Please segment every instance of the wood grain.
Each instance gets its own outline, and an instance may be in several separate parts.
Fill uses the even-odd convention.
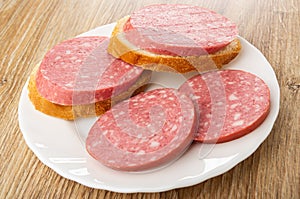
[[[271,0],[267,1],[259,0],[251,1],[245,0],[203,1],[183,0],[179,1],[153,0],[125,0],[115,1],[93,0],[55,0],[51,1],[31,0],[0,0],[0,164],[0,198],[105,198],[124,199],[137,198],[141,199],[176,198],[300,198],[300,174],[300,123],[300,69],[299,65],[300,37],[300,13],[299,8],[300,2],[296,0],[283,1],[279,0]],[[228,17],[237,23],[241,35],[262,51],[273,67],[278,78],[281,92],[280,111],[278,118],[270,135],[254,154],[226,173],[194,186],[157,193],[145,193],[123,194],[102,190],[92,189],[66,179],[60,176],[46,166],[42,164],[27,146],[19,129],[17,114],[19,97],[23,86],[33,68],[43,57],[47,50],[57,43],[104,24],[111,23],[139,8],[154,3],[185,3],[203,6],[214,10]]]

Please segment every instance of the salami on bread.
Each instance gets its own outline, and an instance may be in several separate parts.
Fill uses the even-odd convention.
[[[29,84],[29,96],[36,109],[46,114],[57,117],[69,120],[73,120],[77,117],[85,117],[98,115],[103,113],[111,107],[115,103],[131,96],[136,89],[141,92],[151,77],[151,72],[133,66],[113,57],[106,52],[108,41],[108,37],[91,36],[93,37],[80,37],[67,40],[53,47],[45,56],[42,62],[34,71],[31,76]]]
[[[154,71],[167,71],[183,73],[195,70],[202,71],[219,68],[228,63],[237,56],[241,48],[240,40],[237,37],[238,31],[236,25],[223,16],[204,8],[189,5],[167,4],[160,4],[145,7],[119,20],[113,31],[108,49],[108,52],[126,62]]]
[[[127,90],[138,78],[142,74],[143,69],[133,66],[113,57],[106,52],[109,40],[109,38],[105,37],[91,36],[93,37],[80,37],[67,40],[53,47],[45,56],[37,72],[36,79],[36,86],[40,94],[50,102],[62,105],[74,105],[87,104],[108,99],[113,95],[117,95]]]
[[[261,124],[268,115],[270,108],[270,92],[268,87],[262,79],[250,73],[239,70],[221,70],[219,71],[209,72],[193,77],[185,82],[179,89],[179,90],[192,98],[195,105],[199,111],[199,126],[195,140],[198,141],[208,143],[217,143],[229,141],[238,138],[251,132]]]
[[[196,126],[194,107],[190,98],[174,89],[164,88],[166,89],[158,89],[142,93],[118,104],[101,116],[91,129],[86,140],[86,146],[87,150],[93,157],[104,165],[114,169],[128,171],[137,171],[155,168],[168,163],[179,157],[186,150],[193,140]]]

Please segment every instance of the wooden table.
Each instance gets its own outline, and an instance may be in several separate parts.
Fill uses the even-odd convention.
[[[280,1],[276,0],[258,0],[254,1],[242,0],[211,1],[197,0],[155,0],[151,1],[143,0],[122,0],[118,1],[100,0],[55,0],[51,1],[31,0],[13,0],[5,1],[0,1],[0,128],[0,198],[154,198],[299,198],[300,158],[300,125],[300,71],[299,62],[300,40],[300,21],[299,0]],[[262,51],[273,67],[278,78],[281,91],[280,113],[272,131],[268,137],[253,155],[226,173],[200,184],[194,186],[172,190],[160,193],[146,193],[124,194],[88,188],[84,186],[60,176],[42,163],[27,146],[19,129],[17,111],[21,90],[34,66],[40,62],[47,50],[59,42],[101,25],[113,22],[139,8],[152,3],[168,3],[185,3],[203,6],[214,10],[228,17],[237,23],[241,35]]]

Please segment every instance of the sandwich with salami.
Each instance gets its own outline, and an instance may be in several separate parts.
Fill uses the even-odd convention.
[[[151,72],[133,66],[111,56],[106,51],[109,39],[106,37],[93,36],[91,37],[80,37],[67,40],[53,47],[45,56],[40,65],[35,68],[31,75],[28,88],[29,90],[29,97],[36,109],[48,115],[68,120],[72,120],[78,117],[86,117],[99,115],[110,109],[112,105],[129,97],[136,92],[137,93],[143,90],[146,83],[151,79]]]
[[[119,20],[113,31],[109,45],[108,52],[114,56],[121,59],[125,62],[139,66],[143,68],[155,71],[163,71],[183,73],[196,70],[200,72],[208,70],[221,68],[235,58],[241,50],[241,44],[238,38],[238,30],[236,25],[227,18],[215,12],[205,8],[190,5],[170,4],[155,4],[143,8]]]

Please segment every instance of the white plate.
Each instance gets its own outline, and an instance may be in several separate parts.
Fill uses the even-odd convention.
[[[240,37],[243,48],[241,54],[225,68],[245,70],[255,74],[264,80],[270,88],[271,96],[271,109],[266,121],[251,133],[243,137],[233,141],[221,144],[213,145],[203,145],[194,143],[184,155],[173,163],[163,168],[151,172],[143,173],[132,173],[116,171],[103,166],[97,162],[86,152],[84,142],[90,127],[97,118],[81,119],[75,122],[66,121],[45,115],[35,110],[28,98],[27,87],[28,81],[23,89],[19,104],[19,125],[26,142],[30,148],[42,162],[51,168],[60,175],[64,177],[90,187],[109,190],[119,192],[158,192],[197,184],[227,171],[252,154],[266,138],[270,132],[278,114],[280,94],[279,87],[275,74],[272,68],[261,52],[244,39]],[[155,73],[153,80],[154,81],[165,86],[177,87],[186,79],[179,75],[178,78],[174,78],[174,74],[162,73]],[[115,24],[110,24],[94,29],[82,35],[100,35],[109,36]]]

